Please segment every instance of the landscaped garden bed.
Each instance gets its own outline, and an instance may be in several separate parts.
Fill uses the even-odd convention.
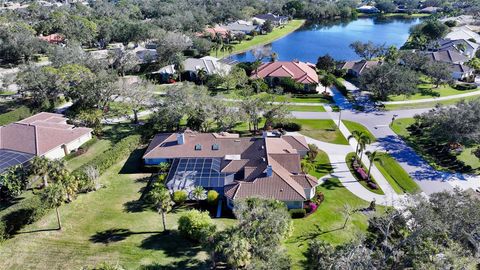
[[[353,152],[346,155],[346,162],[351,172],[359,183],[366,188],[371,191],[377,194],[381,194],[383,195],[384,193],[371,175],[369,180],[368,175],[368,171],[363,164],[355,159],[356,154]]]

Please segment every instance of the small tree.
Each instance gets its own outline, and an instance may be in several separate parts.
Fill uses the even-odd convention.
[[[215,205],[217,203],[219,196],[218,192],[214,190],[209,190],[207,194],[207,202],[211,205]]]
[[[357,144],[355,152],[356,155],[355,158],[357,160],[359,159],[358,155],[361,150],[359,149],[365,149],[366,144],[370,144],[372,142],[371,141],[370,137],[363,132],[355,130],[356,131],[352,131],[352,133],[348,138],[349,142],[351,139],[355,139],[357,142]]]
[[[163,228],[165,232],[167,231],[166,224],[166,213],[167,213],[171,210],[172,206],[172,202],[169,191],[168,190],[163,184],[157,183],[156,183],[150,192],[150,198],[155,206],[155,207],[159,213],[162,217],[162,220]]]
[[[309,149],[307,153],[308,160],[311,162],[314,162],[316,158],[317,157],[320,150],[317,145],[313,144],[308,144],[308,147]]]
[[[320,81],[323,87],[324,85],[325,89],[325,93],[327,91],[327,87],[329,87],[333,85],[335,81],[335,77],[331,74],[327,74],[323,76]]]
[[[55,183],[51,185],[47,187],[46,187],[41,196],[42,203],[47,207],[51,208],[55,208],[58,225],[58,229],[61,230],[62,226],[60,217],[59,208],[65,201],[65,195],[66,193],[63,186],[61,184]]]
[[[370,162],[368,172],[368,176],[367,181],[370,181],[371,177],[371,169],[374,162],[377,161],[382,162],[382,161],[379,157],[380,153],[377,151],[375,151],[371,152],[370,151],[366,152],[366,156],[367,155]]]
[[[193,241],[199,242],[203,242],[209,237],[216,231],[216,227],[208,213],[209,212],[202,212],[194,209],[188,211],[179,218],[178,223],[178,229],[180,233],[189,239]]]
[[[32,159],[30,166],[31,173],[41,178],[43,182],[43,187],[48,187],[48,176],[49,164],[49,160],[44,157],[39,157],[37,156]]]
[[[316,65],[317,69],[326,71],[328,73],[332,72],[335,68],[335,60],[328,54],[319,57]]]

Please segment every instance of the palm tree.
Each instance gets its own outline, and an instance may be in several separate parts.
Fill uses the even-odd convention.
[[[30,164],[30,169],[32,173],[33,174],[41,178],[42,178],[44,188],[48,187],[48,185],[49,165],[50,161],[44,157],[40,157],[36,156],[32,160]]]
[[[270,61],[272,62],[276,62],[278,59],[278,54],[274,52],[272,52],[270,56]]]
[[[379,154],[381,154],[377,151],[372,151],[374,152],[367,151],[366,154],[367,155],[370,162],[369,166],[368,173],[367,181],[370,181],[371,175],[371,169],[374,162],[377,161],[381,162],[383,161],[379,158]]]
[[[202,200],[206,199],[206,193],[205,189],[201,186],[196,186],[191,192],[192,196],[197,202],[198,205],[199,203],[199,201]]]
[[[308,147],[309,149],[307,153],[308,158],[310,162],[314,162],[319,152],[319,149],[317,145],[313,144],[308,144]]]
[[[66,195],[64,188],[61,184],[57,183],[55,183],[45,188],[45,189],[41,196],[41,199],[44,205],[48,207],[54,207],[56,211],[57,220],[58,224],[58,229],[62,231],[62,226],[60,217],[59,208],[65,201],[65,193]]]
[[[315,168],[314,164],[307,159],[302,159],[300,165],[301,165],[301,169],[303,173],[307,174],[311,171],[315,169]]]
[[[150,197],[152,201],[157,209],[158,213],[161,214],[162,218],[162,222],[164,231],[165,233],[167,231],[166,226],[166,213],[170,211],[172,208],[173,203],[169,192],[166,187],[161,184],[162,183],[159,183],[155,184],[150,192]]]
[[[206,78],[208,74],[206,70],[204,68],[200,68],[197,72],[197,78],[200,82],[202,86],[203,85],[205,80],[206,80]]]
[[[180,83],[182,80],[182,73],[185,72],[184,62],[185,58],[183,55],[179,54],[178,53],[175,57],[174,64],[175,71],[177,72]]]
[[[355,130],[351,132],[353,133],[348,137],[349,142],[351,139],[355,139],[357,142],[355,153],[356,154],[355,158],[358,162],[358,154],[360,150],[360,148],[364,148],[362,150],[362,152],[365,147],[366,144],[370,144],[371,142],[371,141],[370,137],[363,132],[356,130]]]
[[[258,69],[261,65],[262,64],[261,60],[254,60],[256,61],[252,62],[251,66],[254,71],[255,69],[255,75],[256,73],[258,78]]]
[[[167,162],[161,162],[158,166],[160,172],[164,173],[168,172],[169,168],[170,168],[170,164]]]
[[[234,48],[234,46],[230,44],[225,44],[227,45],[223,45],[222,50],[224,54],[227,52],[229,53],[227,54],[231,54],[233,52]]]
[[[323,76],[320,82],[325,88],[325,92],[327,91],[327,87],[329,87],[334,84],[335,78],[334,76],[330,74],[327,74]]]

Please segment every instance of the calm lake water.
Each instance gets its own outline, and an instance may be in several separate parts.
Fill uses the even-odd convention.
[[[318,24],[306,26],[270,44],[264,46],[265,50],[270,50],[278,54],[278,59],[288,61],[296,59],[309,62],[316,63],[318,57],[327,53],[337,60],[354,60],[359,58],[349,46],[352,42],[359,40],[363,42],[371,41],[379,44],[393,45],[399,47],[403,45],[408,38],[410,27],[419,23],[421,19],[387,19],[365,18],[360,18],[355,20],[347,22],[335,22],[328,25],[320,25]],[[232,56],[233,59],[243,62],[256,60],[251,51]]]

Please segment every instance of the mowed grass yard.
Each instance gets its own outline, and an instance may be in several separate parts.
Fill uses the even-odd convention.
[[[418,153],[424,157],[432,166],[438,169],[445,169],[445,168],[437,164],[434,156],[430,155],[426,149],[422,145],[417,138],[413,138],[410,133],[408,129],[416,121],[412,118],[404,118],[395,120],[391,127],[394,132],[405,140],[412,148],[416,149]],[[466,147],[456,158],[459,160],[472,167],[472,169],[478,173],[480,169],[480,160],[471,152],[479,146],[475,145],[474,146]]]
[[[375,165],[384,176],[389,183],[397,194],[402,194],[407,193],[414,194],[420,192],[421,190],[417,184],[410,176],[396,161],[396,160],[387,153],[380,153],[379,157],[378,155],[379,160],[375,161]]]
[[[150,174],[137,173],[138,162],[142,152],[137,150],[127,162],[120,162],[107,171],[100,180],[104,187],[98,191],[79,196],[74,202],[60,207],[60,212],[64,230],[60,231],[56,230],[57,226],[55,211],[52,211],[39,221],[23,229],[20,234],[0,245],[0,269],[79,269],[86,265],[93,265],[106,261],[112,263],[118,263],[129,269],[137,269],[143,267],[155,267],[163,269],[182,269],[193,267],[201,269],[206,267],[203,263],[207,257],[200,247],[185,240],[174,232],[168,235],[162,234],[161,216],[149,208],[145,209],[137,202]],[[172,229],[176,228],[177,221],[182,211],[168,214],[167,221],[167,226]],[[234,223],[234,219],[215,219],[217,226],[221,229]]]
[[[302,129],[301,129],[300,133],[311,138],[322,141],[335,144],[339,144],[348,145],[348,141],[342,134],[339,130],[336,125],[332,120],[326,119],[293,119],[292,121],[302,125]]]
[[[415,103],[405,104],[389,104],[385,105],[385,109],[388,110],[406,110],[411,109],[428,108],[432,108],[436,106],[438,104],[446,106],[455,104],[462,100],[470,101],[471,100],[479,99],[480,95],[474,95],[476,96],[472,96],[461,98],[455,98],[444,100],[428,102]]]
[[[368,136],[370,139],[372,143],[376,141],[376,139],[375,137],[366,127],[359,123],[351,121],[346,120],[342,120],[343,123],[347,128],[350,132],[357,131],[361,132]]]
[[[306,106],[292,105],[288,105],[286,106],[289,111],[293,111],[308,112],[326,112],[325,108],[324,107],[320,105],[316,106]]]
[[[332,244],[337,245],[349,242],[357,239],[366,232],[368,225],[368,216],[359,211],[352,214],[344,229],[343,226],[345,219],[343,212],[344,208],[347,204],[353,209],[357,210],[368,207],[369,203],[357,197],[349,191],[337,179],[333,178],[326,181],[318,187],[318,190],[323,193],[325,199],[319,207],[317,211],[305,218],[301,219],[294,219],[294,227],[292,236],[287,239],[285,243],[288,252],[292,259],[293,263],[294,269],[305,269],[304,264],[306,259],[305,254],[308,247],[308,242],[314,239],[320,239]],[[378,207],[379,211],[383,211],[383,207]]]
[[[441,85],[437,88],[433,85],[429,83],[423,83],[418,86],[421,92],[408,96],[404,95],[400,95],[390,96],[389,99],[391,101],[417,100],[438,97],[442,97],[451,96],[468,93],[477,91],[480,89],[466,90],[458,90],[447,84]]]

